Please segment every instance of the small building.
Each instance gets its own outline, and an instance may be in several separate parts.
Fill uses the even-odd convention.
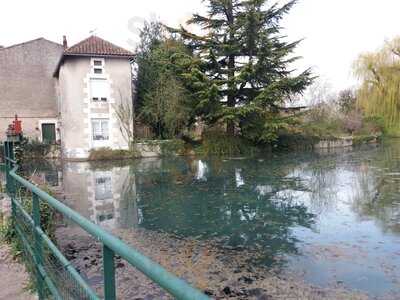
[[[8,125],[14,120],[15,114],[23,121],[24,134],[31,139],[41,141],[47,139],[47,132],[51,130],[51,135],[57,135],[54,126],[58,121],[58,115],[57,96],[55,86],[56,80],[53,75],[64,49],[62,45],[47,40],[43,38],[39,38],[34,40],[4,48],[0,48],[0,140],[4,141]],[[60,139],[57,137],[53,139]]]
[[[22,121],[24,133],[29,139],[44,142],[61,144],[62,154],[65,159],[84,159],[88,157],[91,149],[106,147],[114,149],[129,149],[129,143],[126,134],[117,113],[118,108],[132,108],[132,74],[131,61],[133,57],[133,53],[96,36],[92,36],[68,48],[65,36],[62,44],[58,44],[42,38],[16,45],[0,49],[0,138],[4,140],[6,128],[16,113]]]

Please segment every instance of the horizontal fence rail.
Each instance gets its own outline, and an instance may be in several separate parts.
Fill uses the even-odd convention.
[[[103,245],[104,298],[108,300],[116,299],[116,292],[114,259],[116,254],[140,271],[177,299],[205,300],[210,298],[181,279],[167,271],[163,267],[124,242],[87,219],[22,177],[17,174],[19,167],[14,158],[13,144],[5,141],[5,157],[6,187],[12,201],[12,219],[15,230],[24,247],[23,251],[31,268],[36,275],[36,283],[39,299],[44,299],[49,297],[57,299],[101,299],[96,294],[41,228],[40,204],[44,202],[88,233]],[[29,201],[31,202],[31,215],[23,205],[26,200],[21,192],[22,188],[30,193]]]

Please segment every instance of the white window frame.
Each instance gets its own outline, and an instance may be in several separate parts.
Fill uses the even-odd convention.
[[[113,199],[112,178],[112,173],[110,172],[95,172],[94,177],[94,183],[95,201],[99,201],[100,202],[108,200]],[[104,182],[100,183],[98,181],[100,180],[104,180]]]
[[[97,148],[104,147],[108,147],[111,143],[111,123],[109,118],[91,118],[90,122],[91,128],[90,136],[92,143],[92,147]],[[93,124],[94,121],[100,121],[98,122],[107,121],[108,123],[108,139],[100,140],[94,139]]]
[[[103,58],[91,58],[91,74],[95,76],[104,76],[105,70],[105,59]],[[95,61],[99,61],[101,62],[101,66],[97,66],[95,65]],[[101,73],[95,73],[95,69],[100,69],[101,71]]]

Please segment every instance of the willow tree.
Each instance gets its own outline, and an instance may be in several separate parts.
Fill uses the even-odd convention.
[[[357,104],[364,111],[367,116],[383,118],[386,129],[392,131],[400,131],[400,38],[395,39],[386,43],[380,50],[372,53],[367,53],[360,55],[354,66],[355,73],[362,82],[357,94]]]
[[[291,68],[293,62],[300,58],[292,55],[299,41],[287,42],[281,31],[281,21],[297,1],[293,0],[283,5],[274,4],[270,5],[268,0],[206,0],[208,10],[206,15],[195,14],[187,23],[198,25],[200,34],[190,32],[182,26],[178,29],[168,28],[174,32],[180,35],[197,56],[198,60],[185,75],[186,80],[197,97],[197,111],[204,120],[211,124],[222,122],[226,124],[227,133],[233,135],[236,128],[240,128],[242,133],[248,137],[261,141],[268,141],[276,137],[275,133],[278,128],[285,125],[284,119],[280,118],[278,112],[283,103],[294,95],[302,92],[312,81],[309,69],[302,72],[297,72]]]

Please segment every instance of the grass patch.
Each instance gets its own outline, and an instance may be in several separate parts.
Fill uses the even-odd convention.
[[[14,220],[10,217],[6,218],[2,217],[2,221],[0,225],[0,243],[7,243],[10,247],[11,254],[14,259],[24,264],[29,275],[29,280],[25,289],[32,293],[36,292],[36,273],[32,258],[24,250],[24,245],[17,233]],[[56,244],[55,234],[56,226],[56,213],[46,202],[40,201],[40,206],[41,228],[52,241]],[[24,188],[20,188],[17,192],[18,200],[22,205],[25,211],[32,217],[32,193]],[[51,195],[51,190],[46,187],[41,187],[42,190]]]
[[[119,160],[132,159],[137,157],[137,155],[134,151],[128,150],[114,150],[110,148],[106,147],[102,148],[96,149],[91,150],[89,156],[88,160],[91,161],[102,161],[115,160]]]
[[[56,227],[55,220],[55,213],[51,206],[44,201],[40,201],[40,206],[41,228],[51,240],[55,241],[55,231]],[[2,241],[12,245],[16,244],[16,249],[22,249],[15,229],[15,225],[11,218],[3,218],[3,221],[0,227],[0,237]],[[26,190],[25,188],[21,188],[17,193],[20,199],[18,199],[22,205],[25,211],[32,216],[32,196],[31,192]],[[41,187],[42,190],[49,194],[53,196],[51,190],[46,187]]]

